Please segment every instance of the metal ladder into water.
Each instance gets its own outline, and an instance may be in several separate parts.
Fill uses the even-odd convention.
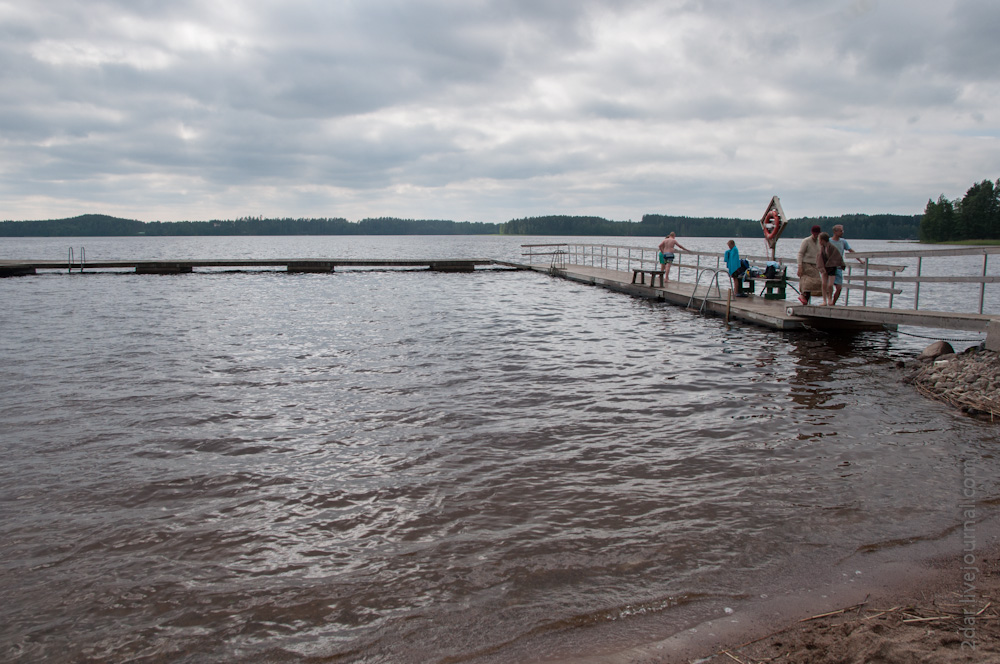
[[[701,277],[704,272],[712,272],[713,276],[707,286],[706,291],[699,308],[699,313],[703,313],[706,304],[712,291],[713,284],[718,295],[721,299],[721,289],[719,285],[719,275],[722,271],[721,269],[709,268],[702,268],[697,271],[696,280],[690,297],[687,304],[687,308],[691,308],[693,303],[696,298]]]
[[[550,264],[550,271],[558,269],[565,269],[566,261],[566,256],[568,253],[568,249],[555,249],[552,253]]]
[[[68,272],[71,273],[74,265],[74,248],[71,246],[68,251]],[[83,272],[85,264],[85,249],[82,245],[80,248],[80,256],[79,269],[81,274]]]

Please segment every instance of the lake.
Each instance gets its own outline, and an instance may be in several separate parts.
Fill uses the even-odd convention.
[[[904,384],[896,360],[913,356],[929,340],[886,331],[834,335],[769,331],[530,272],[484,268],[468,274],[359,269],[320,275],[255,270],[169,276],[66,272],[0,280],[0,432],[0,589],[0,656],[4,661],[145,662],[521,662],[616,651],[667,637],[715,616],[741,616],[756,597],[821,588],[845,570],[866,572],[870,560],[961,550],[962,466],[976,464],[985,516],[998,494],[995,426],[967,419]],[[144,258],[415,257],[520,259],[521,245],[567,238],[420,237],[4,238],[0,258],[57,259],[84,245],[88,260]],[[680,238],[691,249],[720,251],[724,238]],[[652,238],[576,238],[580,241],[649,246]],[[902,245],[858,240],[855,250],[899,249]]]

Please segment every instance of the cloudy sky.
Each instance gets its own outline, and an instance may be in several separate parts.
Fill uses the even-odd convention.
[[[790,217],[859,212],[921,213],[928,198],[959,198],[972,183],[1000,177],[1000,4],[994,0],[283,0],[0,0],[0,219],[45,219],[95,212],[150,221],[252,216],[361,218],[387,216],[496,222],[548,214],[591,214],[623,221],[651,213],[758,218],[776,193]]]

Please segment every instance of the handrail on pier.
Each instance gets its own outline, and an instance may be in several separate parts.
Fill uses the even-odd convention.
[[[988,274],[988,257],[993,254],[1000,254],[1000,247],[952,247],[937,249],[865,252],[853,252],[845,257],[846,266],[843,287],[845,305],[850,304],[851,292],[861,290],[862,306],[869,306],[869,293],[888,296],[888,308],[898,307],[896,296],[904,294],[903,285],[913,283],[913,309],[918,311],[921,300],[921,285],[934,283],[977,284],[979,293],[978,314],[983,315],[986,308],[986,283],[1000,283],[1000,276]],[[535,248],[561,247],[566,252],[564,257],[568,263],[628,272],[634,269],[659,269],[655,248],[629,245],[609,245],[574,243],[521,245],[528,250],[527,256],[551,256],[551,251],[536,252]],[[924,259],[969,256],[983,256],[982,267],[975,275],[957,276],[924,276]],[[720,268],[722,255],[718,252],[690,251],[679,251],[673,264],[678,269],[677,280],[683,281],[684,271],[693,269],[697,275],[695,282],[699,282],[703,258],[714,259],[716,268]],[[916,276],[901,276],[907,267],[899,258],[915,259]],[[772,258],[750,254],[743,257],[753,264],[762,264]],[[791,257],[775,257],[778,262],[792,267],[798,261]],[[695,264],[684,263],[684,257],[695,256]],[[788,283],[797,283],[800,279],[789,274]]]

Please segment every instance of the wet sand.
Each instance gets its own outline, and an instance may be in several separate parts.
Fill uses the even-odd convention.
[[[973,542],[961,524],[939,537],[916,543],[901,543],[883,550],[858,552],[833,568],[817,570],[812,578],[774,579],[773,591],[750,598],[668,638],[618,652],[596,652],[566,660],[543,660],[589,664],[746,664],[778,663],[805,664],[931,663],[1000,662],[1000,517],[993,514],[993,500],[976,507],[978,520],[972,525]]]
[[[974,597],[964,597],[961,570],[953,569],[939,575],[929,584],[922,578],[907,592],[874,594],[861,603],[804,618],[759,637],[750,640],[678,659],[669,658],[661,661],[700,662],[704,664],[778,662],[806,664],[888,662],[921,662],[941,664],[1000,661],[1000,560],[995,554],[979,563],[974,586]]]
[[[1000,540],[994,523],[978,525],[976,548],[968,554],[960,550],[925,560],[893,565],[881,565],[874,578],[860,585],[833,587],[819,601],[781,602],[761,605],[752,620],[725,624],[725,619],[706,624],[659,645],[664,656],[637,657],[626,661],[647,664],[718,664],[775,662],[801,664],[864,664],[869,662],[950,664],[962,662],[1000,662]]]

